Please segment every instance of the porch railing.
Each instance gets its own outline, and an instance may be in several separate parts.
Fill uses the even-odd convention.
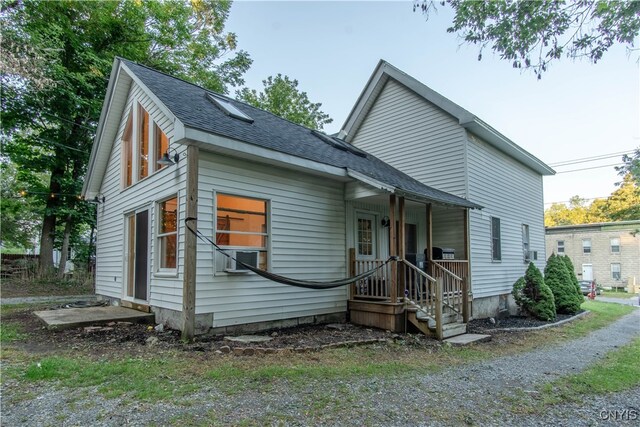
[[[388,300],[390,296],[391,274],[391,263],[388,264],[377,270],[374,275],[356,282],[352,286],[352,297],[361,299],[384,300]],[[385,263],[385,260],[352,260],[351,269],[351,275],[356,276],[360,274],[371,270],[380,266]]]
[[[411,301],[422,308],[421,309],[434,318],[436,314],[436,303],[437,297],[436,293],[437,287],[436,279],[426,273],[411,263],[405,260],[400,260],[398,269],[401,279],[405,283],[400,282],[401,286],[405,288],[405,296]]]
[[[391,282],[394,262],[397,272],[398,299],[395,303],[401,302],[403,296],[414,305],[436,321],[436,337],[442,338],[443,317],[446,312],[453,313],[465,323],[469,321],[470,305],[469,307],[470,295],[468,284],[468,261],[432,261],[430,268],[431,275],[402,258],[388,263],[376,271],[374,275],[351,284],[351,298],[355,300],[366,300],[387,303],[391,303]],[[385,264],[385,260],[357,260],[352,255],[350,265],[352,277]]]
[[[464,323],[469,322],[469,290],[467,277],[468,277],[468,261],[443,261],[439,260],[432,263],[431,272],[433,276],[437,281],[442,280],[443,288],[442,297],[443,301],[443,305],[463,318]]]

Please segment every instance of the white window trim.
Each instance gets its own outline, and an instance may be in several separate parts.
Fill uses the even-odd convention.
[[[523,260],[525,264],[533,260],[533,251],[531,250],[530,237],[530,228],[528,224],[521,224],[522,243],[523,249]],[[524,234],[526,229],[526,235]],[[525,239],[526,236],[526,241]]]
[[[140,182],[143,182],[162,170],[169,168],[165,167],[159,167],[156,162],[155,156],[156,150],[156,126],[167,136],[168,142],[168,147],[171,147],[171,139],[165,131],[152,116],[147,107],[143,105],[140,99],[134,97],[129,108],[132,119],[132,139],[131,143],[132,167],[132,180],[131,185],[127,186],[125,172],[126,168],[125,161],[125,156],[122,142],[126,128],[126,120],[129,116],[126,116],[123,131],[120,135],[121,165],[121,192],[133,187]],[[149,138],[148,145],[149,149],[148,156],[148,173],[146,177],[142,178],[139,177],[140,164],[139,133],[140,108],[144,109],[147,113],[149,117],[148,128],[148,134]]]
[[[178,271],[180,264],[179,254],[180,238],[180,195],[179,192],[167,195],[158,199],[154,204],[153,221],[154,219],[154,234],[153,247],[154,255],[153,260],[154,264],[153,269],[153,273],[154,277],[169,277],[173,278],[178,277]],[[160,251],[160,237],[172,234],[174,233],[160,233],[160,213],[161,211],[160,204],[175,197],[177,201],[176,236],[176,268],[161,268]]]
[[[212,214],[212,230],[213,228],[212,238],[214,242],[216,241],[217,229],[217,195],[219,194],[246,198],[258,200],[266,202],[266,230],[267,244],[265,249],[259,249],[243,246],[220,246],[221,248],[231,250],[263,250],[267,252],[267,271],[272,271],[272,206],[273,202],[271,198],[267,197],[260,197],[253,193],[232,189],[231,191],[219,190],[212,190],[213,197],[212,201],[213,205]],[[218,252],[216,248],[212,246],[213,256],[213,276],[236,276],[235,274],[227,272],[223,270],[217,270],[218,257],[222,257],[226,260],[226,256]],[[256,233],[244,233],[247,234],[258,234]],[[255,273],[246,273],[250,275]]]
[[[614,237],[610,238],[610,253],[612,254],[619,255],[621,252],[621,239],[618,237]],[[614,246],[617,246],[618,250],[616,251],[612,250]],[[613,240],[617,240],[617,245],[614,245],[613,244]]]
[[[622,281],[622,267],[621,263],[611,263],[610,265],[610,269],[611,279],[614,280],[618,281]],[[618,273],[620,277],[619,278],[615,278],[614,275],[614,265],[618,267],[618,269],[617,273]]]
[[[592,254],[592,240],[590,239],[582,239],[582,254],[584,255],[588,255]],[[585,248],[587,247],[589,248],[589,252],[585,252]],[[585,242],[589,242],[589,245],[587,246],[586,247]]]
[[[566,252],[566,247],[565,240],[557,240],[556,243],[556,250],[558,254],[563,254],[563,256]],[[560,242],[562,242],[562,252],[560,252]]]
[[[490,255],[492,263],[502,263],[502,223],[501,218],[494,216],[490,216]],[[494,249],[494,243],[493,245],[494,240],[493,223],[494,218],[498,220],[499,226],[498,230],[499,232],[498,240],[499,244],[499,250],[500,254],[499,258],[495,258],[494,252],[493,247]]]

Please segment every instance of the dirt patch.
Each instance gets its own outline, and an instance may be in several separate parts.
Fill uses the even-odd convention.
[[[154,326],[124,322],[113,322],[106,325],[55,331],[46,329],[43,323],[33,314],[34,307],[3,312],[2,321],[19,324],[22,331],[29,335],[26,339],[13,342],[13,347],[33,353],[48,353],[64,351],[78,351],[98,357],[120,356],[124,353],[131,355],[147,353],[151,347],[155,352],[174,350],[192,352],[215,352],[241,354],[237,349],[253,349],[245,354],[284,350],[299,351],[314,351],[330,347],[349,346],[379,342],[394,342],[408,346],[421,348],[438,347],[440,343],[421,334],[398,334],[387,331],[348,324],[312,325],[265,331],[255,335],[271,338],[266,342],[253,343],[229,341],[222,335],[205,335],[197,336],[194,342],[188,344],[181,341],[181,332],[176,330],[157,330]],[[35,310],[43,310],[42,305]],[[51,306],[43,308],[57,308]]]

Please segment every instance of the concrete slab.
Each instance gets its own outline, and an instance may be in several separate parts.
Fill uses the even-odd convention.
[[[464,334],[446,339],[444,341],[453,345],[462,346],[477,342],[485,342],[491,340],[491,335],[477,334]]]
[[[271,341],[272,339],[271,337],[254,335],[243,335],[239,336],[228,336],[223,339],[234,342],[247,343],[259,343]]]
[[[122,307],[112,306],[101,307],[75,308],[39,311],[33,313],[46,324],[48,329],[60,330],[99,324],[103,324],[115,321],[123,321],[139,323],[153,323],[155,316],[153,313],[146,313]]]

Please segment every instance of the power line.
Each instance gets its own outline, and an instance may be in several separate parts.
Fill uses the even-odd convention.
[[[565,173],[569,173],[582,171],[596,169],[608,167],[619,166],[623,165],[625,163],[620,162],[620,163],[611,164],[598,166],[584,168],[576,169],[565,171],[556,172],[556,175]]]
[[[621,152],[606,154],[595,156],[564,161],[549,164],[549,166],[555,167],[559,167],[564,166],[581,163],[586,163],[599,160],[616,157],[624,155],[632,154],[634,150],[625,151]]]
[[[588,201],[592,201],[600,199],[606,199],[611,196],[600,196],[602,197],[584,198],[580,197],[580,200]],[[565,201],[560,201],[548,202],[544,203],[545,205],[560,204],[570,203],[571,201],[572,200],[567,200]]]

